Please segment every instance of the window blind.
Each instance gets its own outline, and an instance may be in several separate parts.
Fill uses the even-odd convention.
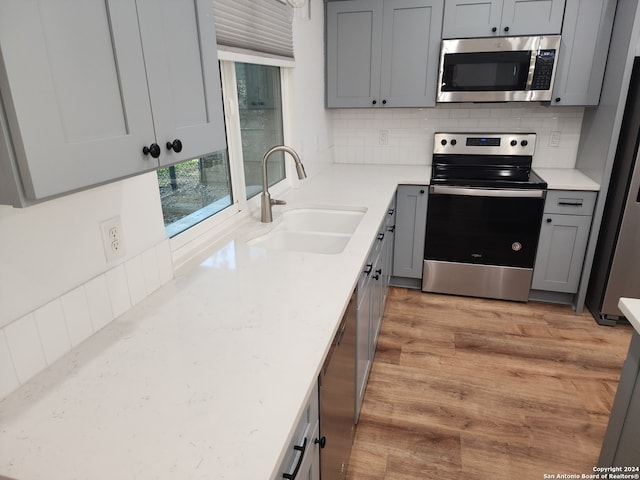
[[[279,0],[213,0],[216,28],[217,45],[244,49],[254,52],[276,55],[293,58],[292,19],[289,6]]]

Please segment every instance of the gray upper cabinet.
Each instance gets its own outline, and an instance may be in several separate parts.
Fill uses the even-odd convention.
[[[567,0],[559,57],[559,62],[554,83],[552,105],[567,106],[598,105],[603,80],[616,6],[616,0],[595,0],[591,1]]]
[[[326,42],[327,108],[377,107],[422,107],[435,106],[435,95],[443,6],[443,0],[350,0],[327,3]]]
[[[122,1],[74,0],[68,1],[8,0],[0,4],[0,45],[2,68],[0,72],[1,111],[0,116],[0,169],[5,173],[0,180],[0,202],[20,206],[132,175],[223,148],[225,144],[213,17],[209,3],[204,0],[128,0]],[[160,145],[159,159],[143,154],[143,146]],[[166,144],[177,139],[182,143],[182,151],[167,150]]]
[[[445,7],[443,29],[443,38],[458,38],[525,35],[560,34],[562,27],[565,0],[495,0],[491,1],[445,0]]]

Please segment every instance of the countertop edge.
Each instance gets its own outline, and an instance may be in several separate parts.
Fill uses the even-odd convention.
[[[536,168],[534,165],[533,169],[548,185],[548,190],[562,190],[585,191],[600,191],[600,185],[585,174],[577,169],[559,168]]]
[[[619,301],[618,306],[632,326],[633,326],[636,332],[640,334],[640,299],[632,298],[621,297]]]

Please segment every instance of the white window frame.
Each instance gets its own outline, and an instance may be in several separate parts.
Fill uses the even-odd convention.
[[[283,137],[285,145],[292,145],[294,137],[291,102],[292,82],[292,70],[295,65],[294,60],[275,56],[260,56],[229,48],[218,50],[218,58],[220,62],[221,82],[222,90],[233,203],[228,207],[171,238],[169,242],[172,255],[174,270],[182,266],[200,253],[207,249],[229,231],[250,217],[259,222],[260,208],[260,194],[247,201],[244,177],[244,171],[235,68],[235,63],[248,63],[280,67],[283,132]],[[295,186],[299,180],[295,174],[292,162],[285,157],[285,178],[268,189],[272,196],[282,195]]]

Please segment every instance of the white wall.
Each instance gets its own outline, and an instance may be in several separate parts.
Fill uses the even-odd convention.
[[[439,131],[468,132],[532,132],[538,134],[533,166],[541,168],[573,168],[575,164],[584,108],[572,107],[552,107],[522,104],[488,105],[462,104],[453,104],[434,108],[399,108],[339,109],[335,111],[334,131],[335,159],[337,163],[411,164],[420,165],[430,164],[433,147],[433,134]],[[558,147],[549,147],[550,132],[560,132],[560,141]],[[380,131],[387,132],[388,144],[382,146],[380,139]]]
[[[310,174],[333,162],[333,114],[324,108],[325,77],[324,70],[324,7],[323,0],[309,0],[311,9],[310,16],[306,7],[294,11],[293,37],[296,66],[293,73],[293,92],[291,105],[294,123],[293,132],[297,142],[294,146],[301,156],[307,170]]]
[[[165,237],[157,184],[153,173],[92,189],[23,209],[0,205],[0,328],[0,358],[0,398],[148,295],[172,277],[170,253]],[[121,218],[125,257],[110,264],[106,261],[100,230],[100,222],[117,215]]]

